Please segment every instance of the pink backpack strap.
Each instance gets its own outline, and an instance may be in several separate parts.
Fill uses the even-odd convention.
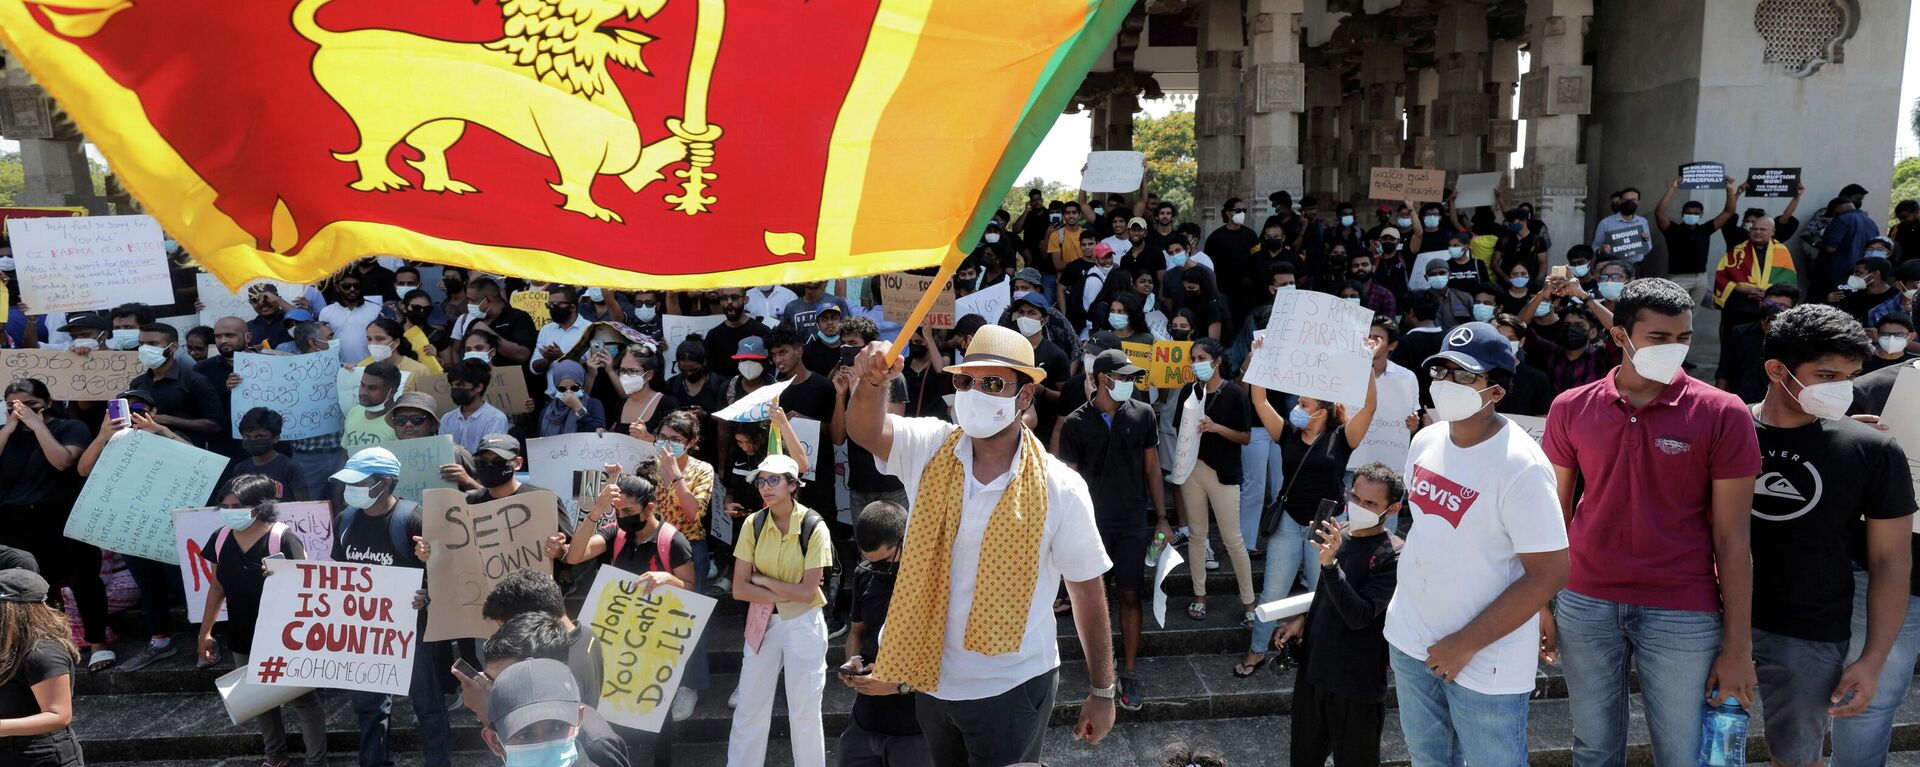
[[[217,533],[213,545],[216,558],[222,555],[224,546],[231,534],[231,530],[223,525]]]
[[[282,552],[282,541],[286,528],[284,524],[275,522],[271,525],[267,534],[268,538],[268,544],[269,556],[277,555]]]
[[[624,550],[626,543],[626,531],[622,528],[616,528],[615,537],[612,552],[611,561],[617,561]]]
[[[665,571],[670,572],[672,568],[670,554],[670,545],[672,538],[676,531],[672,525],[663,520],[659,531],[656,536],[656,541],[658,552],[658,561]]]

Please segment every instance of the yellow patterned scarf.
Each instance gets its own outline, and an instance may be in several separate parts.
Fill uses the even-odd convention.
[[[938,690],[948,614],[952,547],[959,525],[967,477],[955,450],[963,430],[955,429],[923,471],[888,615],[886,648],[874,673],[881,679],[905,683],[923,692]],[[1032,432],[1022,427],[1021,447],[1013,467],[1013,475],[985,530],[963,647],[968,650],[992,656],[1019,651],[1022,643],[1038,571],[1039,546],[1048,511],[1044,450]]]

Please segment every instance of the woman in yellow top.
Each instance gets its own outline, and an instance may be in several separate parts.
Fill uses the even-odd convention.
[[[369,355],[355,366],[360,368],[377,361],[391,361],[403,374],[408,374],[404,390],[408,392],[417,391],[423,376],[443,373],[438,360],[431,356],[421,357],[398,321],[382,317],[375,319],[368,325],[366,330]]]
[[[776,682],[784,674],[791,745],[795,767],[822,767],[825,763],[820,703],[826,680],[827,629],[821,609],[826,603],[820,588],[827,568],[834,562],[830,534],[818,514],[796,501],[801,472],[797,463],[786,455],[771,455],[761,462],[752,479],[766,508],[744,520],[736,535],[732,596],[750,605],[727,764],[762,764],[765,760]]]

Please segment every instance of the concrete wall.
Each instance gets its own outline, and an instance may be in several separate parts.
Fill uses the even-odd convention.
[[[1587,161],[1596,180],[1587,209],[1587,220],[1578,240],[1556,232],[1556,245],[1589,242],[1596,222],[1612,213],[1606,205],[1608,193],[1629,186],[1643,190],[1642,212],[1651,217],[1653,205],[1680,164],[1693,160],[1693,145],[1700,120],[1698,109],[1705,5],[1727,0],[1604,0],[1595,4],[1588,46],[1596,51],[1592,116],[1589,120]],[[1748,37],[1759,44],[1748,23]]]

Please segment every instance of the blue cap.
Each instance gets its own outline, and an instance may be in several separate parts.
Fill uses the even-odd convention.
[[[757,336],[748,336],[743,338],[738,342],[736,351],[731,358],[737,360],[746,359],[766,359],[768,354],[764,338]]]
[[[376,475],[397,477],[401,470],[401,463],[388,449],[372,446],[353,455],[347,462],[344,468],[332,475],[332,479],[338,480],[346,484],[356,484]]]
[[[1051,306],[1045,294],[1038,291],[1023,291],[1013,294],[1013,304],[1027,303],[1044,311],[1050,310]]]
[[[315,320],[315,316],[309,310],[296,308],[287,312],[284,318],[288,321],[299,322],[310,322]]]
[[[1513,348],[1492,324],[1483,322],[1469,322],[1456,327],[1445,335],[1439,352],[1427,358],[1422,364],[1430,365],[1437,360],[1448,360],[1471,372],[1484,373],[1496,368],[1511,373],[1517,368]]]
[[[833,311],[837,313],[842,313],[842,308],[838,303],[831,301],[823,301],[818,306],[816,310],[816,315],[829,311]]]

